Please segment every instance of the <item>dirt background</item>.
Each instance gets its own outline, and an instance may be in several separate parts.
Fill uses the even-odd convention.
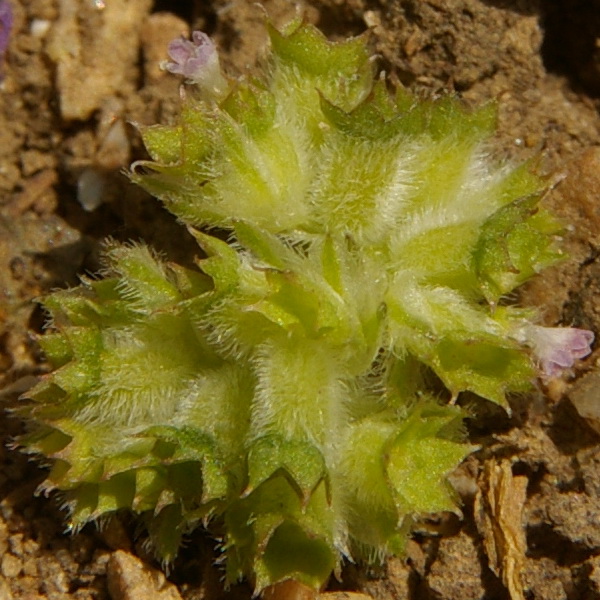
[[[11,0],[15,22],[1,68],[0,109],[0,404],[9,409],[45,366],[34,341],[44,317],[31,300],[55,287],[77,284],[77,274],[97,270],[99,244],[108,234],[119,240],[144,239],[179,261],[191,248],[180,227],[155,201],[129,183],[120,170],[144,153],[133,123],[172,122],[177,111],[179,81],[157,68],[169,40],[195,27],[209,32],[221,48],[223,64],[233,73],[244,73],[256,60],[265,44],[264,11],[247,0]],[[519,302],[541,306],[546,324],[574,325],[600,331],[600,25],[600,0],[312,0],[301,4],[307,17],[333,39],[365,32],[389,75],[422,95],[457,91],[467,103],[498,102],[500,127],[495,147],[499,160],[535,159],[554,185],[546,200],[565,223],[565,243],[571,258],[534,281],[520,294]],[[443,515],[418,523],[406,557],[377,568],[349,565],[330,589],[360,591],[382,600],[600,599],[600,374],[594,354],[577,370],[528,396],[512,398],[512,416],[471,398],[476,413],[469,425],[471,441],[483,446],[452,477],[463,501],[463,517]],[[195,533],[166,579],[145,548],[144,537],[127,514],[74,535],[65,534],[64,516],[56,499],[33,496],[45,472],[9,446],[23,425],[4,414],[0,422],[0,600],[183,599],[249,598],[252,592],[244,585],[223,591],[210,537]],[[277,24],[295,15],[296,4],[283,0],[263,0],[263,7]]]

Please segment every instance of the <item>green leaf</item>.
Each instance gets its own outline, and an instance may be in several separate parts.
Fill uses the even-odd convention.
[[[520,198],[497,210],[482,226],[479,239],[473,253],[476,271],[483,292],[489,301],[495,302],[503,295],[508,293],[543,268],[557,262],[563,255],[554,249],[552,235],[559,232],[558,223],[545,212],[538,209],[539,195],[536,195]]]
[[[403,132],[404,124],[404,115],[396,113],[393,109],[393,103],[382,80],[378,80],[374,85],[369,95],[357,106],[347,112],[322,96],[320,98],[322,111],[327,120],[341,132],[349,136],[371,140],[384,141],[394,137]]]
[[[262,483],[282,469],[288,477],[293,486],[297,486],[300,497],[305,501],[319,482],[326,476],[326,469],[323,457],[318,449],[311,444],[303,441],[287,440],[275,435],[259,437],[251,446],[248,455],[248,486],[244,493],[249,494]]]
[[[174,560],[181,545],[182,538],[184,531],[184,521],[180,505],[178,504],[169,504],[164,507],[150,519],[148,527],[150,535],[157,553],[165,562],[169,563]]]
[[[457,427],[456,422],[461,423],[463,414],[455,407],[428,406],[421,404],[414,409],[391,442],[386,453],[386,471],[393,487],[399,504],[403,511],[432,512],[455,509],[455,499],[445,479],[474,448],[465,444],[454,435],[452,440],[444,436],[445,432],[456,432]]]
[[[77,531],[92,519],[98,505],[98,486],[95,484],[86,484],[84,483],[68,494],[69,501],[72,507],[68,526],[71,531]]]
[[[361,70],[370,58],[363,38],[358,37],[336,43],[328,41],[322,33],[313,26],[306,24],[291,24],[286,32],[282,33],[269,23],[266,24],[275,56],[283,62],[292,64],[310,74],[332,78],[342,76],[355,77],[357,72]]]
[[[107,481],[100,482],[98,486],[98,503],[91,518],[97,518],[107,513],[114,512],[120,509],[127,508],[131,508],[133,502],[135,490],[135,476],[130,472],[118,474],[112,477]]]
[[[169,279],[165,266],[155,258],[149,248],[143,245],[132,245],[128,246],[109,246],[107,253],[111,266],[118,275],[120,282],[121,294],[137,308],[141,310],[153,310],[173,304],[181,299],[181,295],[173,283]]]
[[[168,459],[167,463],[183,463],[187,465],[184,469],[190,470],[189,474],[190,496],[196,495],[202,503],[224,498],[227,494],[229,485],[228,477],[224,471],[224,466],[212,436],[198,429],[190,427],[155,426],[143,431],[143,436],[152,436],[170,443],[174,448]],[[193,463],[197,464],[196,468]]]
[[[207,254],[208,258],[197,261],[203,272],[210,276],[213,280],[216,291],[223,292],[229,290],[237,286],[239,279],[240,259],[237,252],[228,244],[215,237],[194,229],[190,229],[190,233],[195,237],[201,247]]]
[[[154,161],[156,161],[167,164],[176,162],[181,157],[181,134],[182,130],[181,126],[152,125],[147,127],[141,127],[140,132],[146,149]]]
[[[274,121],[276,105],[274,96],[263,83],[257,80],[252,80],[249,84],[239,83],[224,101],[221,106],[230,116],[245,127],[250,135],[254,137],[259,137],[270,129]]]
[[[238,242],[244,247],[252,252],[255,257],[270,267],[282,270],[289,266],[290,260],[289,259],[294,257],[293,251],[289,248],[285,246],[283,242],[275,236],[244,221],[239,221],[234,224],[234,231]]]
[[[71,345],[66,336],[60,333],[47,333],[44,335],[39,337],[38,341],[47,359],[51,364],[54,369],[58,368],[64,365],[73,358],[73,353]]]
[[[135,490],[134,497],[132,501],[132,508],[139,513],[152,510],[157,505],[159,496],[162,490],[167,486],[166,473],[166,469],[157,467],[139,468],[134,470],[135,482]]]
[[[336,556],[329,543],[310,532],[305,531],[300,525],[287,521],[278,526],[271,536],[265,551],[255,567],[257,582],[257,588],[261,589],[276,582],[293,579],[302,583],[314,589],[318,589],[327,581],[337,562]]]
[[[505,394],[510,391],[525,391],[529,389],[535,374],[530,358],[517,348],[505,348],[475,339],[469,340],[458,340],[444,339],[435,346],[435,356],[432,361],[433,368],[455,397],[459,392],[469,390],[502,406],[507,406]]]

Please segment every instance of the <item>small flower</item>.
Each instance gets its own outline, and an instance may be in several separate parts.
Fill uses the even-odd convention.
[[[208,96],[217,97],[222,96],[227,88],[227,83],[221,72],[217,50],[211,38],[202,31],[193,31],[191,41],[183,38],[175,39],[169,43],[167,51],[173,62],[165,61],[162,67],[171,73],[184,76],[188,83],[199,85]]]
[[[594,333],[588,330],[575,328],[547,327],[532,325],[526,325],[522,331],[524,342],[531,347],[536,357],[544,377],[550,378],[559,376],[563,370],[571,367],[577,359],[585,358],[591,351],[591,345],[594,340]]]
[[[167,63],[166,68],[169,72],[183,75],[188,79],[194,81],[201,77],[206,65],[216,56],[216,49],[214,44],[210,38],[204,33],[200,31],[194,31],[192,35],[192,41],[186,40],[182,38],[171,41],[168,47],[168,53],[174,63]]]
[[[0,57],[4,54],[8,46],[9,38],[13,23],[13,16],[11,4],[5,0],[0,0]]]

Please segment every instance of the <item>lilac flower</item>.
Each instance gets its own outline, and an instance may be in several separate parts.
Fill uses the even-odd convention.
[[[13,16],[11,4],[5,0],[0,0],[0,57],[4,54],[8,46],[9,38],[13,23]]]
[[[591,351],[591,345],[594,340],[594,333],[588,330],[574,328],[546,327],[531,325],[527,325],[522,332],[525,343],[531,347],[536,357],[544,377],[550,378],[559,376],[563,370],[571,367],[577,359],[585,358]]]
[[[193,31],[191,41],[181,38],[171,41],[168,46],[168,53],[173,62],[163,62],[163,68],[172,73],[184,76],[188,83],[197,84],[206,92],[208,96],[217,97],[222,96],[227,87],[227,83],[220,70],[219,60],[215,45],[209,36],[200,31]]]

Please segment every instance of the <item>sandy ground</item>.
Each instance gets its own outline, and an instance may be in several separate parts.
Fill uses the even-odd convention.
[[[18,395],[45,367],[33,336],[43,328],[43,315],[31,300],[51,289],[76,283],[78,274],[97,269],[99,244],[108,234],[119,240],[144,239],[177,260],[186,260],[190,247],[173,218],[121,174],[122,167],[145,155],[133,123],[171,122],[177,111],[179,81],[157,68],[169,40],[193,27],[212,34],[222,50],[224,64],[233,74],[247,71],[260,55],[265,42],[264,11],[247,0],[103,0],[9,0],[15,12],[9,47],[3,59],[0,89],[0,387],[3,408],[18,404]],[[334,39],[369,30],[370,42],[389,76],[421,94],[456,92],[472,105],[493,100],[499,104],[498,158],[512,160],[534,159],[557,184],[546,200],[566,224],[565,241],[571,259],[541,275],[521,292],[520,303],[542,306],[546,324],[574,325],[600,331],[600,116],[600,0],[310,0],[302,5],[307,17]],[[578,371],[526,397],[514,398],[512,417],[479,401],[469,426],[471,441],[483,446],[452,477],[463,500],[463,518],[445,514],[419,524],[405,556],[377,569],[350,564],[331,589],[365,592],[383,600],[600,599],[600,408],[600,378],[593,355]],[[3,443],[0,447],[0,599],[54,600],[250,598],[251,592],[244,584],[227,592],[222,589],[210,538],[200,531],[192,537],[166,579],[145,549],[143,535],[127,514],[74,535],[64,534],[64,518],[58,499],[33,496],[45,472],[9,446],[23,425],[6,414],[0,418]],[[296,5],[284,0],[264,0],[263,6],[276,24],[294,16]]]

